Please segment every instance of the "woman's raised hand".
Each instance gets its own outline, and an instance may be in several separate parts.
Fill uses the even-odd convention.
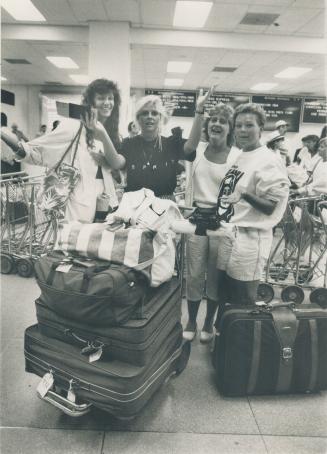
[[[205,104],[214,90],[215,86],[212,86],[205,95],[204,93],[203,95],[203,89],[200,89],[196,104],[196,112],[201,113],[203,113]]]
[[[98,121],[97,109],[92,107],[91,107],[90,111],[86,111],[84,117],[80,119],[87,129],[92,130],[96,139],[100,139],[101,138],[101,134],[106,130],[100,121]]]

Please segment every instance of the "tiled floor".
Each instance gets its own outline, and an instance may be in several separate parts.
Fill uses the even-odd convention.
[[[141,453],[162,454],[231,454],[265,453],[274,454],[298,454],[327,453],[327,392],[316,395],[254,397],[248,398],[222,398],[216,390],[208,346],[201,345],[197,339],[193,342],[191,357],[187,368],[179,378],[171,380],[161,388],[138,418],[132,421],[122,422],[99,410],[77,419],[71,418],[37,398],[35,391],[39,378],[24,371],[23,339],[24,329],[35,321],[34,301],[40,292],[34,280],[11,275],[1,277],[2,294],[1,303],[1,435],[1,454],[46,454],[50,453],[109,454]],[[201,311],[200,320],[204,317]]]

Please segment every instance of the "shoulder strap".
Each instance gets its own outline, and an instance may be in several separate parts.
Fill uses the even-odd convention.
[[[70,143],[60,159],[56,165],[54,166],[53,170],[56,171],[62,163],[65,157],[66,157],[72,147],[73,147],[75,140],[77,145],[75,146],[75,150],[73,160],[74,161],[76,154],[77,148],[83,125],[82,123],[81,123],[78,130],[76,134]]]

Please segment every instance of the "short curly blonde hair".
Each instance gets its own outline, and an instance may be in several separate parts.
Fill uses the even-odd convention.
[[[203,132],[205,137],[207,141],[209,141],[208,126],[211,117],[216,116],[222,116],[226,118],[228,122],[230,130],[227,137],[227,145],[230,146],[233,144],[233,121],[234,109],[230,106],[221,102],[216,104],[213,108],[210,109],[206,118],[203,128]]]

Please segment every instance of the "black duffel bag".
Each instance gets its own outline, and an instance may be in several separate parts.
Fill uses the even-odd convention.
[[[148,290],[148,283],[141,273],[123,265],[101,260],[89,259],[82,257],[65,256],[62,252],[54,251],[38,259],[35,265],[35,275],[40,288],[42,301],[53,311],[64,317],[96,326],[112,326],[125,323],[142,302]]]

